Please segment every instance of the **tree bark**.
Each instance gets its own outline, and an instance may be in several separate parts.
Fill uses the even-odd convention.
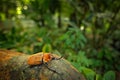
[[[28,59],[32,56],[39,56],[36,54],[41,54],[39,53],[31,55],[29,55],[22,53],[12,51],[8,50],[0,50],[0,80],[85,80],[85,79],[82,75],[82,74],[77,71],[69,62],[62,58],[57,60],[50,60],[47,64],[31,65],[28,64]],[[56,58],[60,57],[54,54],[51,54]]]

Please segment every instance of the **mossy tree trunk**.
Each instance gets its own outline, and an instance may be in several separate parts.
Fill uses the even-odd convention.
[[[62,58],[58,60],[52,60],[45,65],[45,64],[36,65],[32,66],[28,65],[27,61],[28,59],[31,55],[29,55],[22,53],[12,51],[8,50],[0,50],[0,80],[85,80],[83,76],[72,66],[69,62]],[[53,54],[55,57],[59,57],[57,56]]]

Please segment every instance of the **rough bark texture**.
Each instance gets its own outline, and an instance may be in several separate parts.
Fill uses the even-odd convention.
[[[8,50],[0,50],[0,80],[85,80],[83,76],[72,66],[69,62],[62,58],[58,60],[53,60],[49,61],[46,65],[44,64],[37,65],[31,66],[27,64],[27,62],[28,58],[32,55],[22,54],[24,53],[15,52]],[[52,55],[56,57],[60,57],[54,54]]]

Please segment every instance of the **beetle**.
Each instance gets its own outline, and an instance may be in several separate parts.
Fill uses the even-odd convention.
[[[53,60],[59,60],[63,57],[62,56],[59,58],[55,56],[54,57],[51,53],[47,53],[39,52],[41,53],[34,54],[28,57],[27,62],[28,65],[32,67],[32,66],[43,65],[49,70],[61,76],[61,73],[57,72],[57,71],[52,69],[48,67],[47,63]],[[63,79],[62,78],[62,80],[63,80]]]
[[[38,65],[45,64],[51,61],[52,60],[58,60],[62,58],[63,57],[58,58],[54,57],[51,53],[47,53],[39,52],[41,53],[34,54],[28,57],[27,62],[28,65],[33,66]]]

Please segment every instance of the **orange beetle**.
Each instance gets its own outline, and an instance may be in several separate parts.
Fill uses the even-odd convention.
[[[58,60],[62,58],[63,57],[57,58],[52,55],[53,54],[47,53],[36,53],[38,54],[34,54],[28,57],[27,64],[30,66],[40,65],[44,64],[48,70],[49,68],[50,71],[54,71],[52,72],[56,73],[60,75],[61,74],[56,71],[48,67],[45,63],[47,63],[52,60]]]
[[[34,54],[28,57],[27,64],[31,66],[43,64],[48,62],[52,60],[57,60],[62,58],[63,57],[57,58],[55,58],[52,54],[48,53],[47,53],[39,52],[41,53]]]
[[[35,65],[39,65],[43,63],[46,63],[52,60],[53,56],[49,53],[36,53],[38,54],[34,54],[28,57],[27,64],[32,66]]]

